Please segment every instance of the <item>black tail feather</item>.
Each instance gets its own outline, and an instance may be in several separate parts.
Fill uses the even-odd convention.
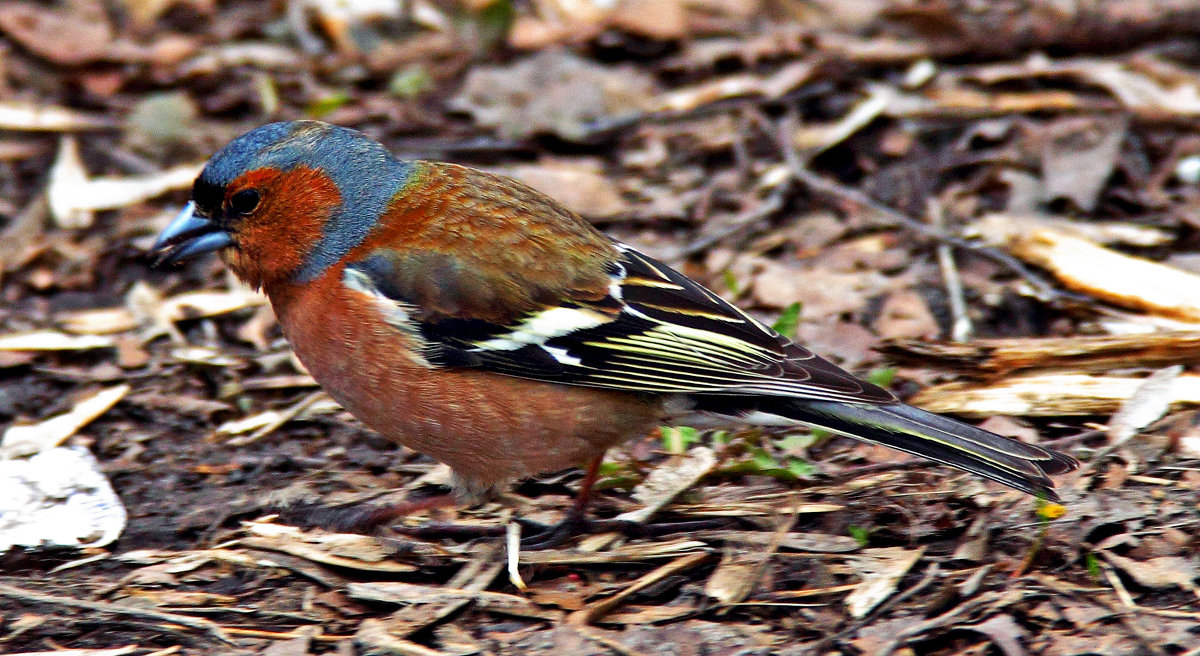
[[[879,405],[803,400],[779,397],[758,399],[758,410],[782,416],[867,442],[876,443],[964,470],[1051,501],[1060,500],[1048,475],[1066,473],[1078,467],[1078,461],[1068,455],[998,435],[956,420],[900,403]]]

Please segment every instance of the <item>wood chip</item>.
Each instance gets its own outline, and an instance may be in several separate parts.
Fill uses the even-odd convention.
[[[1144,382],[1144,378],[1074,374],[1044,374],[1040,375],[1017,376],[987,384],[959,382],[934,386],[921,391],[911,399],[911,403],[932,412],[980,418],[996,415],[1027,416],[1070,416],[1109,415],[1116,411],[1125,400],[1133,396]],[[1200,404],[1200,375],[1180,375],[1171,385],[1169,401],[1172,407],[1194,406]]]
[[[88,350],[100,348],[110,348],[115,346],[115,340],[110,338],[91,335],[74,335],[53,331],[38,331],[34,332],[18,333],[0,336],[0,351],[65,351]]]
[[[933,364],[971,373],[1003,374],[1019,370],[1057,369],[1074,372],[1109,371],[1115,368],[1160,368],[1180,362],[1200,360],[1200,331],[1166,331],[1138,334],[1074,336],[1070,337],[979,339],[970,343],[930,342],[919,340],[892,340],[879,349],[888,356],[901,362],[926,367]]]
[[[1041,229],[1012,241],[1010,247],[1014,255],[1051,271],[1059,281],[1071,289],[1119,306],[1184,321],[1200,322],[1200,276],[1146,259],[1126,255],[1097,245],[1087,240],[1049,229]]]

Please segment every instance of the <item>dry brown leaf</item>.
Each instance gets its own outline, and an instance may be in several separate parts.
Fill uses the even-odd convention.
[[[863,580],[844,601],[851,615],[856,618],[863,618],[873,609],[894,593],[899,582],[919,561],[924,553],[924,547],[913,550],[902,547],[887,547],[889,548],[869,549],[851,557],[857,568],[863,574]]]
[[[750,74],[741,74],[704,82],[694,86],[676,89],[664,94],[655,101],[655,110],[662,111],[684,112],[724,99],[746,96],[759,96],[770,99],[777,98],[802,85],[812,76],[816,66],[811,62],[796,62],[785,66],[768,77],[764,77]],[[835,143],[829,138],[822,141],[827,147]]]
[[[1021,639],[1025,637],[1026,632],[1009,614],[1000,614],[991,617],[980,624],[960,625],[956,628],[978,632],[987,636],[1003,652],[1004,656],[1025,656],[1027,652],[1021,644]]]
[[[569,141],[584,138],[594,122],[646,112],[658,88],[653,78],[631,67],[608,67],[563,51],[547,50],[508,65],[498,66],[477,66],[471,69],[461,91],[450,103],[454,108],[471,114],[477,124],[495,129],[500,138],[520,139],[544,132],[555,134]]]
[[[562,619],[562,612],[543,608],[523,596],[495,592],[470,590],[440,586],[421,585],[394,581],[375,582],[351,583],[346,590],[349,596],[356,599],[404,605],[433,605],[437,606],[460,601],[471,601],[478,607],[498,614],[552,621]]]
[[[1135,435],[1139,430],[1162,417],[1169,409],[1173,398],[1172,389],[1175,381],[1183,371],[1183,365],[1175,365],[1158,370],[1144,380],[1131,395],[1120,406],[1108,422],[1108,433],[1110,444],[1119,445]]]
[[[351,534],[334,534],[319,532],[306,532],[299,528],[259,522],[247,522],[244,526],[252,535],[241,539],[239,543],[247,547],[283,553],[324,565],[366,572],[395,573],[409,572],[417,570],[416,566],[388,559],[396,549],[371,536]]]
[[[61,65],[74,66],[93,62],[108,55],[114,36],[104,6],[97,1],[89,0],[72,3],[70,9],[52,9],[29,2],[8,0],[0,5],[0,29],[25,48],[50,62]]]
[[[0,103],[0,129],[21,131],[70,132],[101,129],[113,127],[113,123],[106,118],[52,105],[41,105],[8,101]]]
[[[1042,201],[1049,201],[1060,198],[1070,199],[1080,209],[1090,213],[1096,206],[1101,192],[1115,168],[1118,155],[1128,129],[1128,119],[1123,116],[1094,118],[1086,117],[1061,119],[1047,127],[1044,134],[1040,135],[1042,144],[1041,161],[1043,190]]]
[[[875,321],[875,327],[881,338],[888,339],[916,338],[933,339],[940,335],[941,329],[921,294],[911,288],[890,293],[886,298]]]
[[[1157,590],[1177,587],[1193,593],[1197,592],[1196,579],[1200,576],[1193,562],[1188,558],[1176,556],[1164,556],[1141,561],[1125,557],[1105,550],[1100,552],[1104,559],[1115,567],[1123,571],[1141,586]]]
[[[701,445],[688,450],[685,455],[673,457],[654,469],[635,490],[633,495],[636,500],[642,503],[644,507],[618,515],[615,520],[642,523],[681,493],[689,488],[713,470],[717,462],[716,456],[712,449]]]

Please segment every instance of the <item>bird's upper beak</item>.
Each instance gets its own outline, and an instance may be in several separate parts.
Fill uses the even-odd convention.
[[[189,202],[176,218],[160,233],[151,251],[158,255],[154,266],[159,266],[181,262],[206,253],[217,251],[233,244],[233,239],[227,231],[209,218],[198,214],[195,202]]]

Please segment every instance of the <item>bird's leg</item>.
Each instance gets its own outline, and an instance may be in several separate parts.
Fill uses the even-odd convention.
[[[533,528],[536,532],[522,540],[522,548],[529,550],[552,548],[560,545],[576,535],[611,532],[619,533],[628,538],[643,538],[682,532],[726,528],[729,522],[725,519],[683,521],[649,525],[620,519],[589,519],[586,513],[594,486],[599,476],[603,454],[590,463],[575,500],[563,520],[556,524],[549,526],[527,521],[520,522],[526,527]]]
[[[572,505],[568,510],[564,519],[556,524],[548,526],[531,522],[521,522],[526,526],[538,531],[522,541],[523,547],[531,550],[549,548],[560,545],[574,536],[591,532],[591,523],[587,518],[586,513],[594,486],[599,476],[599,472],[603,457],[603,453],[591,461],[580,484],[580,488]]]

